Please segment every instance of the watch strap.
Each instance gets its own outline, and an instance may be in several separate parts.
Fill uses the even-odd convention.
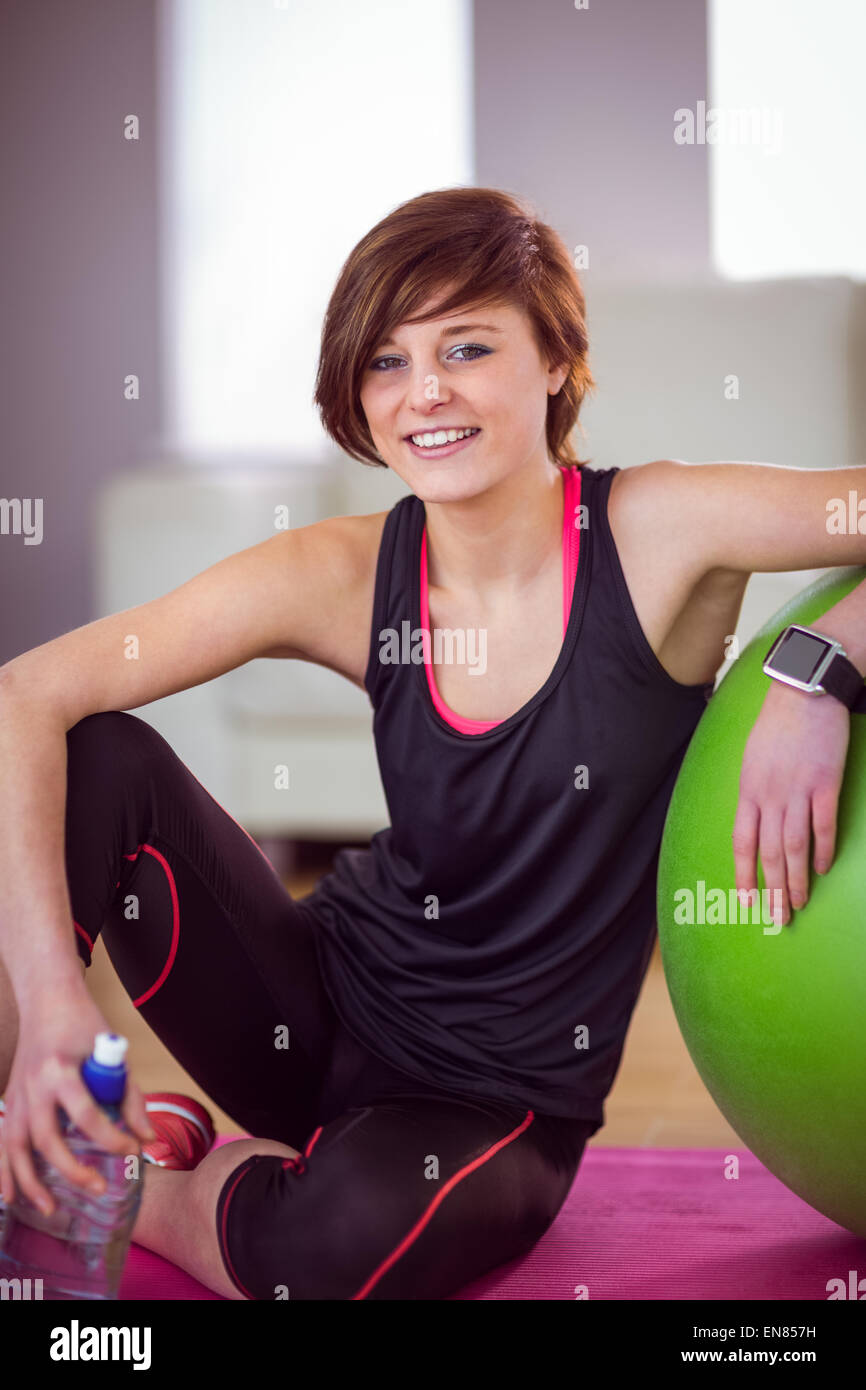
[[[837,653],[819,681],[823,689],[844,703],[851,712],[866,712],[866,684],[862,675],[849,659]]]

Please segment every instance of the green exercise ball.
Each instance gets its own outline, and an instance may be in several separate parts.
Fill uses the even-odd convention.
[[[772,923],[772,900],[756,853],[758,902],[742,920],[736,898],[732,837],[745,744],[760,712],[770,679],[760,669],[772,641],[789,622],[821,629],[820,618],[866,577],[866,567],[830,570],[778,611],[745,647],[715,691],[689,745],[668,808],[660,851],[657,902],[661,956],[675,1015],[693,1061],[716,1104],[748,1149],[786,1186],[814,1208],[858,1236],[866,1237],[866,714],[851,714],[848,753],[839,801],[834,859],[826,876],[815,875],[809,846],[809,901],[778,929]]]

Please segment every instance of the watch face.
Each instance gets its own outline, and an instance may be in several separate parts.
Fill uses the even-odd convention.
[[[827,641],[812,634],[807,634],[796,630],[788,634],[774,655],[772,665],[779,673],[804,682],[811,681],[823,658],[828,649]]]

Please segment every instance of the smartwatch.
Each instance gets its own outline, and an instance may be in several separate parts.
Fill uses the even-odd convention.
[[[840,642],[817,631],[792,623],[780,633],[767,653],[762,668],[766,675],[813,695],[828,693],[836,697],[852,712],[866,712],[866,685],[860,672],[848,658]]]

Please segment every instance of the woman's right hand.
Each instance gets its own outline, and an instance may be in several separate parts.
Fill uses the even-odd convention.
[[[37,1179],[31,1149],[35,1149],[72,1183],[97,1194],[105,1190],[104,1179],[93,1169],[77,1160],[62,1138],[58,1106],[62,1106],[72,1123],[102,1149],[119,1154],[137,1152],[140,1140],[154,1138],[140,1090],[128,1077],[121,1113],[132,1134],[112,1122],[91,1095],[80,1073],[81,1064],[91,1053],[97,1032],[113,1032],[82,981],[71,984],[66,981],[60,994],[47,990],[37,1003],[19,1014],[18,1043],[4,1097],[6,1113],[0,1132],[0,1190],[7,1205],[13,1201],[16,1188],[49,1215],[54,1205],[49,1191]]]

